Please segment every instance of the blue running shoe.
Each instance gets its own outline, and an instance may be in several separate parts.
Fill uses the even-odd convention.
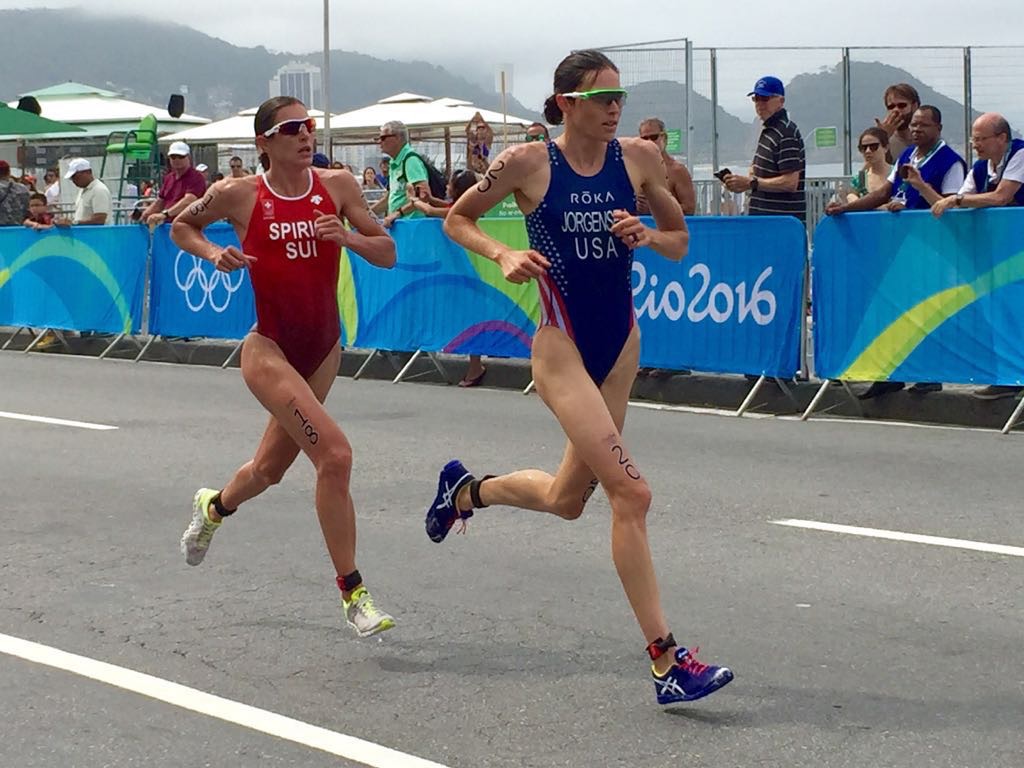
[[[437,494],[431,506],[426,513],[425,526],[428,537],[437,544],[443,541],[457,519],[466,520],[474,514],[472,510],[461,512],[457,509],[456,500],[461,489],[475,479],[458,460],[452,460],[446,464],[440,472]]]
[[[658,704],[663,705],[696,700],[709,695],[732,681],[734,676],[731,670],[726,667],[701,664],[695,657],[696,649],[692,652],[686,648],[679,647],[675,652],[676,664],[667,671],[664,676],[659,676],[652,670],[652,675],[657,697]]]

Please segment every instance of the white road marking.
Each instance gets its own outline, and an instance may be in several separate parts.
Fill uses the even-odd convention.
[[[814,418],[807,420],[806,424],[820,424],[837,423],[861,425],[872,425],[894,427],[902,427],[931,430],[964,431],[985,433],[989,434],[998,433],[998,427],[972,427],[960,425],[949,425],[863,418],[830,416],[825,414],[816,414]],[[779,415],[778,419],[784,421],[800,421],[801,417],[797,415]]]
[[[818,413],[814,418],[803,423],[820,425],[838,423],[871,426],[902,427],[931,430],[964,431],[990,434],[997,433],[998,429],[994,427],[973,427],[958,425],[948,425],[864,418],[860,417],[841,417]],[[665,404],[654,402],[629,400],[630,406],[644,409],[736,418],[736,411],[732,409]],[[781,421],[801,422],[800,414],[777,414],[747,411],[742,418],[747,419],[775,419]]]
[[[61,426],[103,431],[115,430],[119,428],[115,426],[70,420],[0,411],[0,418],[3,418]]]
[[[0,633],[0,652],[26,660],[89,678],[176,706],[344,758],[375,768],[447,768],[442,765],[360,739],[207,693],[159,678],[36,643]]]
[[[655,402],[630,400],[629,405],[635,407],[651,410],[668,411],[706,415],[736,417],[736,410],[694,406],[664,404]],[[774,414],[762,413],[755,413],[748,411],[743,418],[760,419],[776,418]]]
[[[768,521],[772,524],[784,526],[891,540],[984,552],[1011,556],[1024,557],[1024,547],[1013,546],[911,533],[796,519]]]

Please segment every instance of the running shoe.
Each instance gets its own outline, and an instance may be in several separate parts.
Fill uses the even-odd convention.
[[[457,460],[452,460],[445,465],[439,474],[438,490],[434,500],[425,517],[425,526],[428,537],[436,543],[442,542],[457,519],[468,520],[473,514],[472,510],[460,512],[456,505],[456,499],[461,489],[476,478]]]
[[[365,586],[359,586],[350,594],[350,600],[342,599],[347,622],[361,639],[393,628],[395,624],[394,618],[376,607],[372,597]]]
[[[208,509],[211,501],[218,491],[206,488],[200,488],[194,495],[192,520],[182,536],[180,544],[181,551],[189,565],[194,566],[198,565],[203,561],[213,536],[222,523],[209,520]]]
[[[705,697],[732,681],[734,676],[731,670],[726,667],[701,664],[695,657],[698,648],[692,652],[688,649],[680,647],[675,652],[676,664],[661,677],[651,670],[658,703],[662,705],[692,701]]]

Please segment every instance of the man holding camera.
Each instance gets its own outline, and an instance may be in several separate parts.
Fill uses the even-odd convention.
[[[805,146],[798,127],[789,117],[785,107],[785,91],[782,81],[775,77],[767,76],[758,80],[749,96],[753,101],[756,114],[764,122],[749,176],[733,174],[724,168],[715,174],[731,192],[750,192],[749,215],[793,215],[803,222],[806,218],[805,177]]]
[[[941,112],[936,107],[925,105],[916,110],[910,122],[911,145],[901,154],[886,183],[877,189],[858,199],[847,203],[831,202],[825,210],[829,216],[855,211],[869,211],[884,205],[891,213],[906,209],[928,209],[944,197],[957,194],[965,181],[966,165],[964,159],[941,138],[942,124]]]

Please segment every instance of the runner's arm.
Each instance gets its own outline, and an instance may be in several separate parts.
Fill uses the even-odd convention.
[[[173,218],[189,207],[200,199],[198,196],[190,192],[188,192],[175,204],[164,209],[164,212],[168,218]]]
[[[391,237],[370,212],[358,182],[349,172],[340,173],[333,181],[341,202],[339,216],[347,219],[352,228],[345,236],[345,247],[359,255],[373,265],[384,268],[392,268],[396,261],[395,243]]]
[[[445,218],[444,231],[450,238],[468,250],[495,261],[499,253],[509,249],[507,245],[487,235],[480,229],[477,220],[503,200],[518,189],[519,183],[529,171],[529,165],[525,150],[527,145],[518,145],[502,151],[488,169],[479,183],[464,193],[452,207]]]
[[[203,198],[192,203],[175,218],[171,226],[171,239],[180,249],[215,263],[223,248],[209,241],[203,233],[203,229],[210,224],[224,218],[233,219],[232,215],[233,209],[242,198],[242,179],[226,179],[212,185],[207,191]]]
[[[641,140],[635,140],[623,145],[635,159],[641,173],[641,186],[656,224],[655,230],[644,226],[644,232],[640,236],[645,246],[672,260],[680,260],[687,254],[689,235],[682,209],[669,186],[660,152],[652,143]],[[629,228],[628,221],[620,220],[613,228],[612,232],[617,232],[622,228]]]
[[[526,145],[518,145],[502,152],[494,161],[480,182],[460,197],[445,218],[444,231],[454,241],[471,251],[498,263],[506,280],[515,283],[523,283],[543,276],[551,263],[544,255],[532,249],[516,250],[484,233],[476,221],[485,213],[511,194],[520,189],[523,182],[533,172],[538,160],[547,161],[546,148],[540,147],[544,154],[539,156],[538,150]]]

